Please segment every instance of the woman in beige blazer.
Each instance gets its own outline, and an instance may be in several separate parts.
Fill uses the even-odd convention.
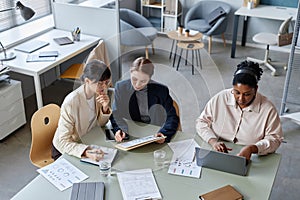
[[[52,158],[57,159],[61,154],[66,153],[80,158],[83,157],[88,157],[97,161],[103,157],[103,152],[100,150],[88,145],[81,143],[81,137],[87,133],[94,127],[97,125],[104,126],[107,122],[111,114],[110,101],[107,93],[107,89],[111,81],[111,73],[109,68],[101,61],[97,60],[93,60],[85,65],[81,80],[84,84],[66,96],[61,107],[61,112],[57,130],[53,139]]]

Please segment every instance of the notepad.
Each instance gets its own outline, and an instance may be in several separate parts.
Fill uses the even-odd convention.
[[[31,53],[39,49],[48,45],[49,45],[49,42],[38,40],[31,40],[33,41],[29,41],[21,44],[15,47],[15,50],[21,51],[27,53]]]
[[[149,135],[151,136],[148,136],[136,139],[126,142],[120,143],[114,146],[117,148],[126,151],[139,147],[140,147],[153,142],[166,138],[167,137],[157,137],[153,135]]]
[[[53,40],[60,45],[65,45],[74,43],[70,38],[66,37],[61,37],[57,38],[54,38]]]
[[[225,185],[227,186],[222,187],[207,193],[200,196],[199,195],[200,200],[218,200],[222,199],[227,200],[241,200],[243,199],[243,195],[238,192],[235,188],[230,185]]]

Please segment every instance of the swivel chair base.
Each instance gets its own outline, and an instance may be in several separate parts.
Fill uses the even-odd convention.
[[[258,65],[263,65],[270,69],[272,71],[271,74],[272,76],[276,76],[277,75],[276,70],[271,64],[270,60],[272,60],[269,57],[269,45],[267,45],[267,50],[266,48],[264,60],[257,59],[255,58],[247,57],[247,60],[254,62],[256,62],[260,64]]]

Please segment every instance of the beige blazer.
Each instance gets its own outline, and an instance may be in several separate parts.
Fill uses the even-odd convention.
[[[81,136],[87,134],[93,127],[97,125],[104,126],[108,121],[111,114],[111,108],[109,114],[102,114],[102,105],[96,102],[96,119],[89,125],[89,115],[90,109],[85,96],[84,89],[84,85],[81,86],[66,96],[66,97],[61,107],[61,112],[57,130],[54,136],[53,140],[53,144],[57,150],[62,153],[66,153],[80,158],[84,151],[89,145],[82,144],[81,140]]]

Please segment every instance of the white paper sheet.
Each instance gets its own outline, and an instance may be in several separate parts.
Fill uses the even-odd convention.
[[[73,183],[77,183],[82,181],[88,178],[88,176],[81,171],[64,158],[61,158],[50,164],[44,167],[37,170],[37,171],[56,187],[61,191],[65,190],[73,185]]]
[[[124,200],[134,200],[155,199],[162,199],[161,195],[158,188],[151,169],[143,169],[139,170],[127,171],[125,172],[117,173],[117,175],[119,183],[123,197]]]
[[[195,141],[194,139],[189,139],[181,141],[175,142],[168,143],[170,147],[174,153],[169,167],[168,173],[171,174],[185,176],[197,178],[200,178],[201,170],[202,168],[196,164],[195,155],[195,147],[199,147],[199,146]]]

